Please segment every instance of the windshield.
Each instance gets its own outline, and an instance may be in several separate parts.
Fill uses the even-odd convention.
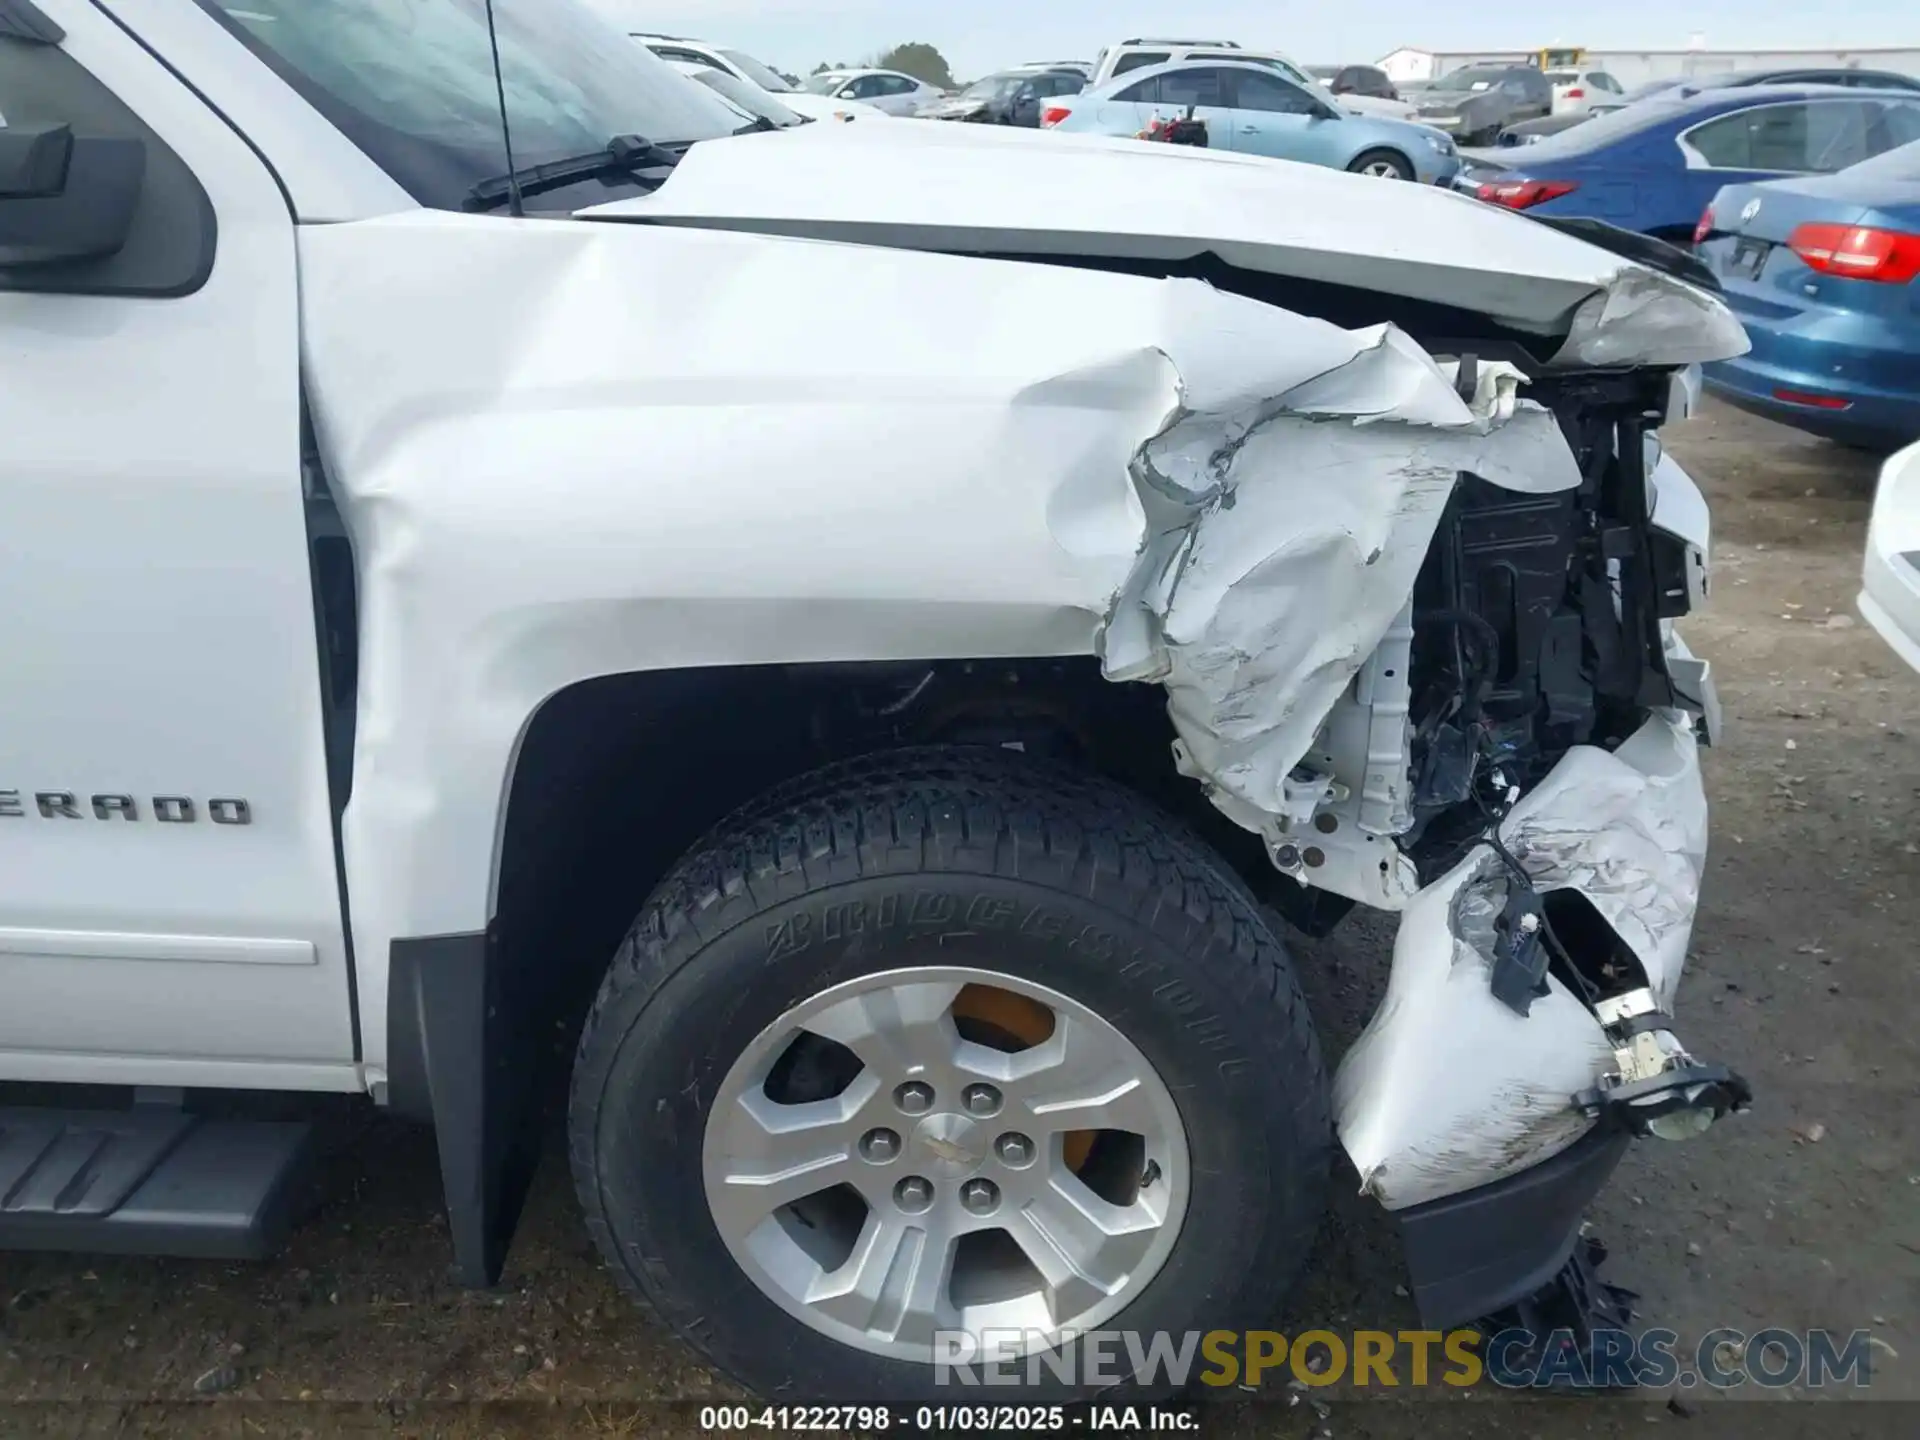
[[[1909,181],[1920,182],[1920,139],[1887,151],[1849,167],[1840,173],[1851,179],[1865,179],[1877,181]]]
[[[755,58],[741,51],[730,49],[721,49],[717,52],[732,62],[752,81],[763,89],[773,94],[792,93],[795,87],[782,76]]]
[[[759,87],[731,74],[707,67],[691,71],[691,77],[740,107],[751,116],[758,116],[784,128],[805,123],[805,118]]]
[[[960,92],[961,98],[991,100],[1002,98],[1010,94],[1029,77],[1024,74],[1002,74],[985,77],[973,83]]]
[[[198,0],[422,205],[457,210],[473,185],[508,170],[484,0]],[[576,0],[494,0],[500,60],[515,166],[523,167],[597,151],[617,135],[636,134],[662,145],[729,136],[742,125],[738,111],[605,23]],[[630,179],[584,181],[541,197],[542,209],[570,209],[640,190]]]
[[[839,87],[847,77],[846,72],[826,72],[809,76],[803,82],[804,91],[826,96]]]
[[[1489,88],[1504,79],[1509,72],[1509,67],[1466,67],[1443,76],[1433,82],[1429,88],[1435,91],[1475,91]]]

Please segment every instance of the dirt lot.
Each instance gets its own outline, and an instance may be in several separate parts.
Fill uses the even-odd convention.
[[[1714,597],[1686,629],[1695,650],[1713,658],[1729,722],[1725,745],[1709,756],[1716,844],[1679,1017],[1694,1049],[1736,1063],[1759,1092],[1753,1113],[1687,1145],[1638,1148],[1602,1201],[1595,1225],[1615,1251],[1607,1275],[1640,1291],[1642,1317],[1693,1338],[1715,1326],[1871,1329],[1891,1348],[1876,1350],[1875,1401],[1920,1396],[1920,1026],[1915,1025],[1913,940],[1920,929],[1920,685],[1851,614],[1875,461],[1718,408],[1668,437],[1715,502]],[[542,1173],[501,1291],[475,1295],[452,1287],[430,1136],[340,1107],[324,1208],[279,1261],[252,1267],[82,1257],[0,1255],[0,1435],[565,1435],[697,1433],[696,1419],[653,1402],[729,1396],[692,1354],[621,1301],[590,1249],[557,1155]],[[1213,1412],[1205,1433],[1552,1437],[1643,1432],[1648,1422],[1796,1434],[1821,1396],[1788,1392],[1789,1405],[1737,1406],[1703,1390],[1655,1401],[1527,1401],[1495,1392],[1373,1396],[1334,1402],[1326,1416],[1286,1392]],[[1307,1282],[1273,1319],[1281,1329],[1413,1326],[1391,1231],[1371,1208],[1347,1198],[1324,1233]],[[1387,927],[1356,924],[1299,953],[1333,1053],[1350,1041],[1381,983]],[[1916,1433],[1913,1406],[1862,1401],[1822,1412],[1819,1433]]]

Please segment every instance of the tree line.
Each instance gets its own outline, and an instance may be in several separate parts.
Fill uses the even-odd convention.
[[[819,62],[810,73],[863,68],[889,69],[907,74],[942,89],[953,89],[956,83],[946,59],[934,45],[924,42],[911,42],[897,45],[868,60],[852,64]]]

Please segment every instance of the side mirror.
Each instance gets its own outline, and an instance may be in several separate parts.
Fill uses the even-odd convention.
[[[76,139],[67,125],[34,127],[0,127],[0,267],[21,267],[100,258],[116,253],[127,240],[144,178],[145,148],[133,139]]]

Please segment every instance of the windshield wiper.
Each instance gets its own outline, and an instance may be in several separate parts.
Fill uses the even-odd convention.
[[[650,169],[671,169],[682,157],[682,152],[662,147],[642,136],[632,134],[615,136],[601,150],[525,167],[478,182],[468,191],[461,208],[472,213],[495,209],[519,196],[538,194],[590,179],[613,177]]]
[[[730,132],[731,136],[740,136],[759,132],[780,130],[781,126],[766,116],[756,116],[751,122]]]

